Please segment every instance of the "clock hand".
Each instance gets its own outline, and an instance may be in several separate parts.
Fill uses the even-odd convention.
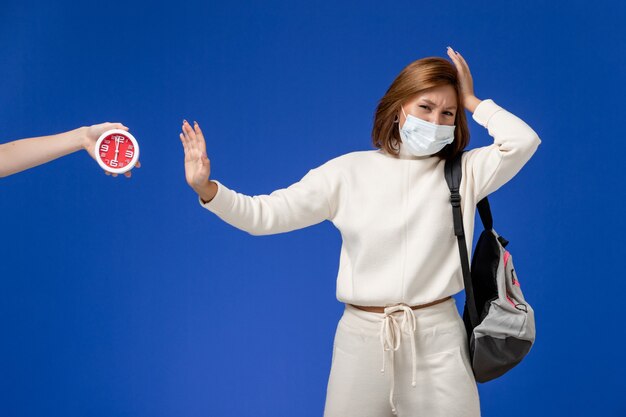
[[[119,151],[119,138],[116,138],[115,141],[116,145],[115,154],[114,162],[115,160],[117,163],[117,158]]]

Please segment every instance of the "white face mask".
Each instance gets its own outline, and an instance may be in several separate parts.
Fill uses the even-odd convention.
[[[435,154],[446,146],[454,141],[454,135],[455,125],[439,125],[428,122],[411,115],[406,115],[402,106],[401,107],[406,119],[404,124],[400,129],[400,136],[408,151],[415,156],[426,156]]]

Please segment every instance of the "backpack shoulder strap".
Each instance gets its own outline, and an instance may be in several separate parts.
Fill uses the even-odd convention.
[[[454,225],[454,231],[457,238],[461,261],[466,297],[466,304],[468,311],[472,328],[477,326],[479,322],[470,272],[470,265],[463,224],[463,220],[461,208],[461,197],[459,191],[462,175],[462,157],[463,151],[453,158],[445,161],[444,172],[446,181],[450,190],[452,210]]]

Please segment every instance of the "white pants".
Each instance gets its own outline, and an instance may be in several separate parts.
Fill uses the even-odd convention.
[[[451,299],[433,306],[412,310],[406,306],[402,307],[387,308],[383,314],[364,311],[347,304],[336,331],[324,413],[324,417],[439,417],[473,417],[480,416],[479,398],[475,380],[470,366],[465,328],[456,308],[455,299]]]

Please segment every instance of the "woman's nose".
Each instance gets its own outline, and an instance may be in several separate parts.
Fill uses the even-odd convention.
[[[429,120],[431,123],[439,125],[443,123],[443,115],[439,114],[433,114]]]

